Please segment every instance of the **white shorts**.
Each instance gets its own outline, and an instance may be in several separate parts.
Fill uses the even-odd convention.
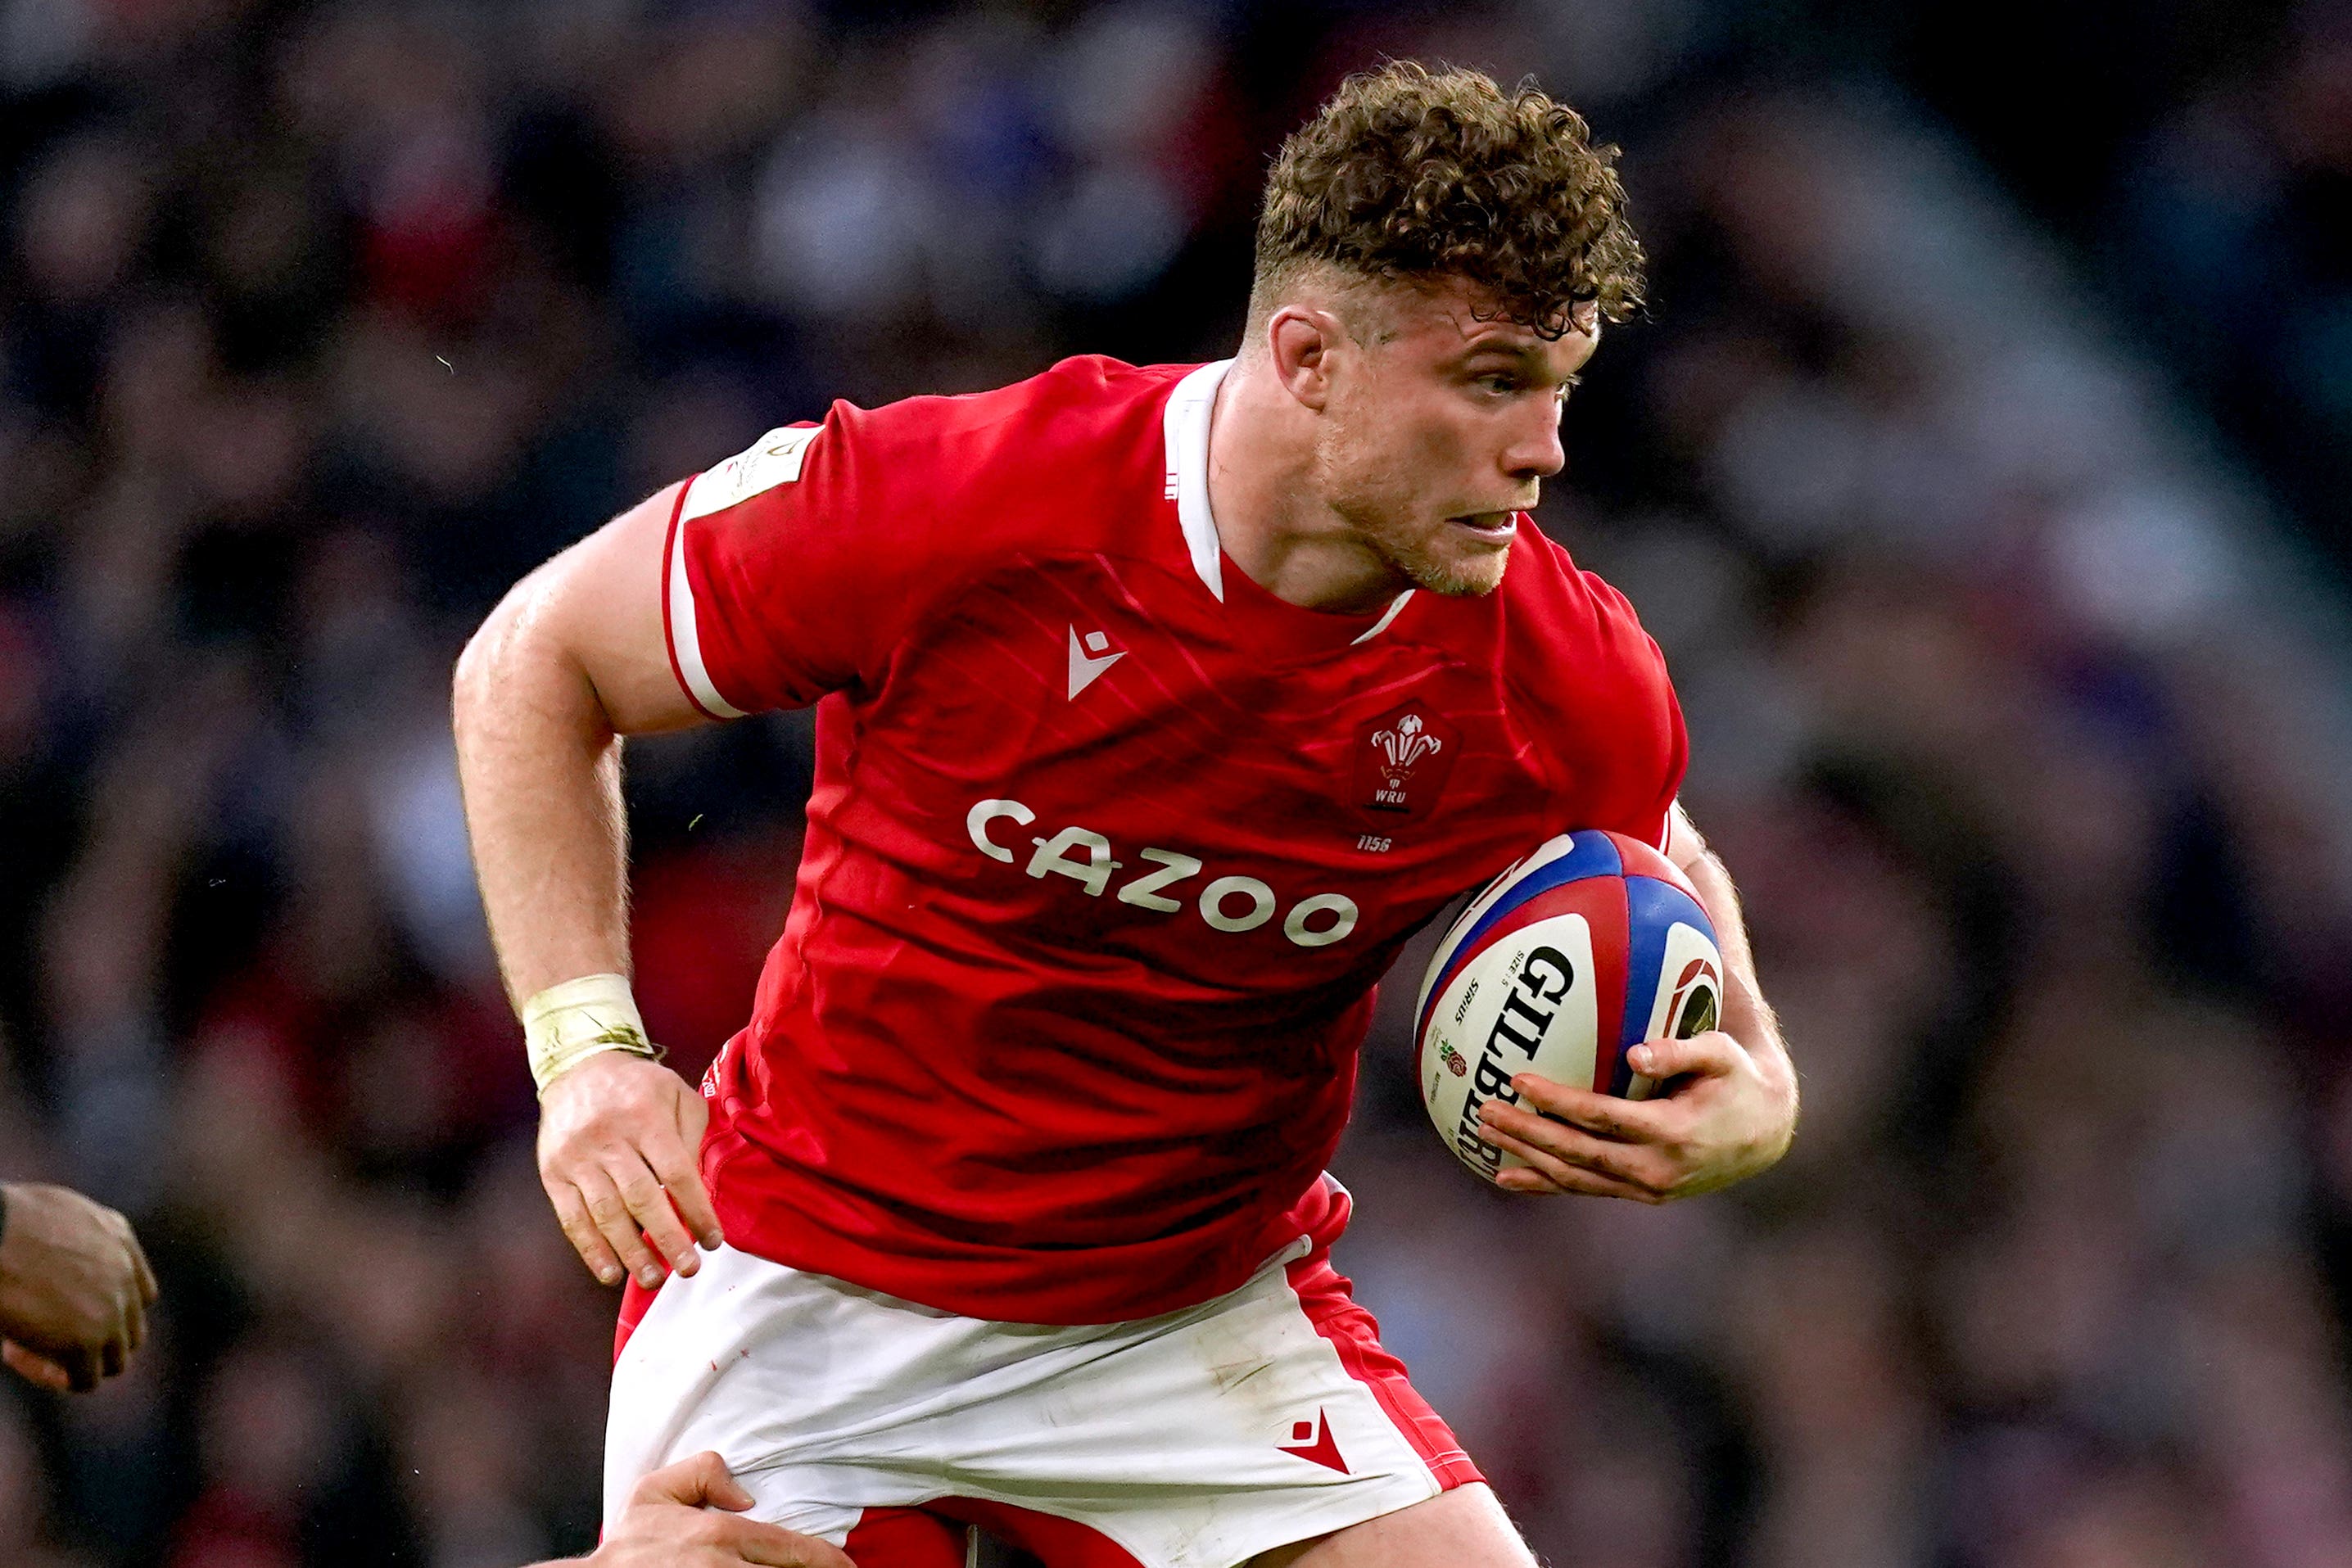
[[[1262,1552],[1372,1519],[1481,1479],[1449,1431],[1416,1394],[1323,1250],[1303,1237],[1235,1291],[1192,1309],[1134,1322],[1077,1327],[1009,1324],[961,1317],[727,1249],[706,1255],[696,1276],[668,1279],[646,1304],[633,1289],[613,1382],[603,1496],[609,1523],[644,1473],[706,1448],[717,1450],[757,1500],[752,1515],[848,1548],[863,1568],[965,1568],[967,1526],[977,1526],[1059,1568],[1233,1568]]]

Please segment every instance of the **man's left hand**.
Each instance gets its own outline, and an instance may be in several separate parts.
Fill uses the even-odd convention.
[[[1629,1053],[1634,1069],[1665,1086],[1661,1097],[1637,1102],[1570,1087],[1528,1072],[1511,1080],[1521,1100],[1517,1107],[1490,1099],[1481,1108],[1481,1137],[1528,1163],[1498,1173],[1497,1183],[1507,1190],[1543,1194],[1579,1193],[1654,1204],[1717,1190],[1769,1167],[1784,1155],[1793,1136],[1797,1101],[1793,1082],[1778,1082],[1730,1034],[1714,1030],[1686,1039],[1651,1040]],[[1775,1065],[1785,1070],[1786,1057],[1775,1053]]]

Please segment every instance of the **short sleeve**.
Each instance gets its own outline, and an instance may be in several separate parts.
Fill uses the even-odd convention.
[[[1560,830],[1596,828],[1632,836],[1664,851],[1668,844],[1672,812],[1687,765],[1687,741],[1682,712],[1661,650],[1641,625],[1630,601],[1599,577],[1576,568],[1553,546],[1559,571],[1537,577],[1525,591],[1546,632],[1531,646],[1542,650],[1533,664],[1520,665],[1514,685],[1533,713],[1542,714],[1541,731],[1561,793],[1554,811]]]
[[[1625,826],[1618,830],[1637,837],[1672,857],[1674,810],[1687,767],[1687,737],[1678,699],[1664,674],[1661,658],[1652,707],[1654,743],[1648,753],[1649,768],[1627,781]]]
[[[1609,764],[1601,770],[1604,799],[1598,805],[1603,819],[1592,824],[1636,837],[1665,852],[1669,848],[1673,810],[1687,768],[1687,737],[1684,718],[1661,649],[1643,628],[1630,602],[1612,586],[1590,572],[1582,574],[1596,601],[1603,666],[1616,671]]]
[[[769,708],[801,706],[878,676],[912,592],[908,574],[925,555],[911,538],[921,528],[921,487],[905,483],[908,468],[922,466],[902,430],[908,404],[872,413],[837,403],[823,423],[772,429],[749,448],[688,480],[678,495],[664,552],[664,620],[673,669],[686,693],[705,714],[722,719]]]

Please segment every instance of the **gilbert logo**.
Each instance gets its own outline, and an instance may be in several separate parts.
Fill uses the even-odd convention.
[[[1313,1422],[1300,1421],[1294,1424],[1292,1431],[1293,1443],[1276,1446],[1279,1450],[1344,1474],[1351,1474],[1338,1448],[1324,1410],[1319,1408]]]
[[[1073,700],[1126,654],[1124,650],[1109,651],[1109,640],[1101,631],[1089,632],[1083,639],[1072,624],[1068,629],[1068,697]]]
[[[1367,724],[1359,734],[1354,790],[1359,806],[1377,812],[1418,815],[1436,799],[1458,756],[1458,736],[1416,701]]]

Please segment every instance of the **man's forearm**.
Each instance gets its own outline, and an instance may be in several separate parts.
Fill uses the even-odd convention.
[[[1783,1040],[1778,1018],[1761,992],[1737,892],[1726,868],[1713,852],[1703,847],[1684,869],[1691,878],[1717,936],[1717,945],[1725,961],[1723,1031],[1744,1047],[1763,1080],[1781,1100],[1782,1130],[1770,1159],[1776,1162],[1794,1137],[1800,1098],[1798,1077]]]
[[[1702,850],[1684,870],[1691,878],[1716,933],[1725,965],[1723,1029],[1753,1053],[1761,1051],[1786,1056],[1777,1016],[1761,994],[1738,895],[1727,871],[1713,852]]]
[[[459,659],[453,696],[456,737],[467,821],[481,893],[506,986],[515,1005],[555,983],[594,973],[627,973],[625,829],[620,793],[620,742],[585,672],[535,625],[534,580],[527,580],[495,611]]]

